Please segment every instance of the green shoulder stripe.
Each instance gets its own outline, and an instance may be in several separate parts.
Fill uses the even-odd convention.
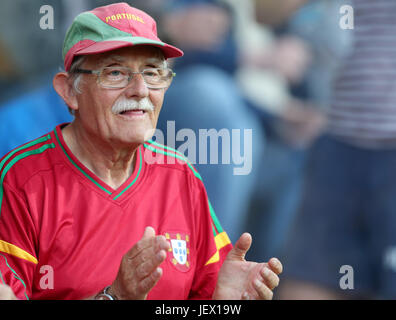
[[[16,149],[11,152],[1,161],[0,166],[0,172],[3,167],[5,162],[6,162],[16,153],[22,150],[49,140],[51,138],[49,134],[47,136],[36,139],[31,142]]]
[[[38,154],[42,153],[46,150],[51,148],[55,148],[55,144],[53,143],[49,143],[51,144],[46,144],[37,149],[31,150],[18,155],[9,162],[2,172],[0,178],[0,216],[1,214],[1,209],[3,197],[4,190],[3,189],[3,184],[5,176],[7,173],[15,163],[29,156]],[[1,171],[1,169],[5,162],[4,162],[0,168]],[[24,147],[27,148],[27,146]]]
[[[215,236],[223,232],[224,231],[221,225],[209,200],[208,199],[208,203],[212,220],[214,224],[214,229],[213,227],[214,235]],[[217,229],[217,233],[216,231]]]
[[[158,143],[152,140],[148,140],[149,143],[155,146],[157,146],[163,149],[170,150],[168,151],[173,151],[175,153],[179,155],[186,160],[185,161],[185,162],[189,162],[189,161],[185,155],[175,149],[165,145],[161,144]]]
[[[200,175],[195,169],[185,156],[179,152],[173,149],[166,146],[161,145],[150,140],[148,141],[153,145],[149,145],[145,143],[144,142],[144,147],[154,152],[173,157],[181,160],[187,164],[194,174],[194,176],[201,180],[202,182],[202,179]],[[160,149],[161,148],[171,151],[176,153],[174,153],[168,152],[164,150]]]

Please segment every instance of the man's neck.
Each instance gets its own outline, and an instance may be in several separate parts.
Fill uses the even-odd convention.
[[[99,178],[109,186],[115,190],[119,188],[132,174],[135,166],[136,158],[136,151],[139,145],[122,149],[116,149],[111,145],[102,141],[96,137],[87,134],[77,126],[72,123],[61,130],[66,144],[76,158]]]

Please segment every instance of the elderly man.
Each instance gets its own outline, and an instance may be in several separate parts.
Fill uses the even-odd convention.
[[[7,299],[172,299],[270,299],[274,288],[278,285],[282,265],[275,257],[267,263],[247,262],[244,257],[251,244],[250,234],[243,234],[232,249],[227,235],[222,229],[209,202],[200,175],[177,151],[149,140],[155,128],[166,90],[171,83],[174,74],[167,66],[166,59],[183,55],[180,50],[163,42],[157,37],[155,21],[145,13],[121,2],[78,15],[67,33],[64,44],[65,71],[55,75],[53,83],[55,89],[64,100],[75,117],[72,123],[59,125],[53,132],[11,151],[0,161],[0,298]]]

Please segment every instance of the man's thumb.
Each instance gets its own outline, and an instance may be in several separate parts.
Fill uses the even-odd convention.
[[[145,238],[150,238],[155,236],[155,231],[153,227],[149,226],[148,225],[145,229],[142,239]]]
[[[237,241],[232,249],[227,256],[227,259],[232,260],[243,261],[247,252],[249,249],[251,245],[252,241],[252,236],[248,233],[243,233],[239,239]]]

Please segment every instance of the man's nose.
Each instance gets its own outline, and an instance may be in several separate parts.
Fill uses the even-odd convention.
[[[133,74],[132,78],[129,83],[127,87],[125,92],[127,97],[131,98],[135,98],[139,100],[143,98],[148,97],[149,93],[149,89],[146,84],[142,74],[138,73],[134,74]]]

